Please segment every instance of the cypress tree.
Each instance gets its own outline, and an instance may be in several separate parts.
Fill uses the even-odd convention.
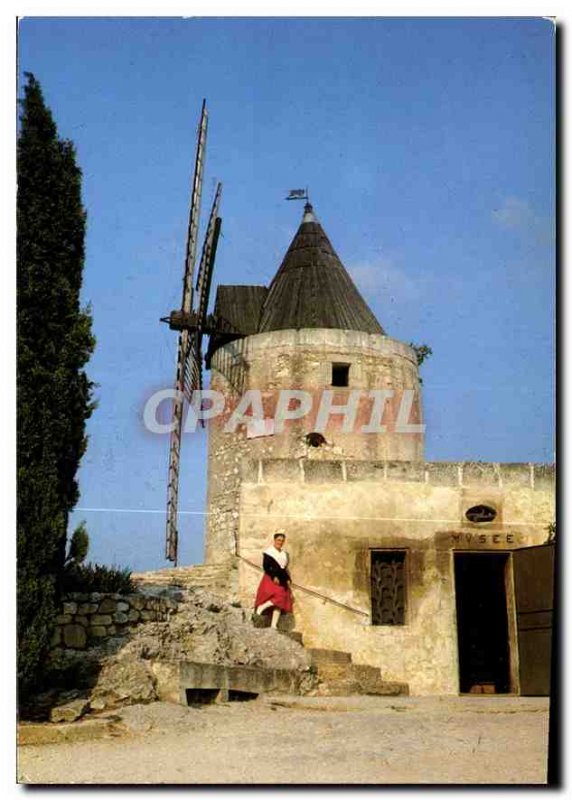
[[[18,685],[22,699],[39,685],[43,659],[49,649],[54,619],[57,614],[65,555],[68,516],[79,496],[76,473],[87,443],[85,424],[93,410],[92,386],[83,369],[94,348],[90,309],[80,309],[86,217],[81,198],[81,176],[72,142],[60,139],[50,109],[46,107],[39,82],[28,72],[21,109],[17,156],[18,191],[17,198],[17,454]]]

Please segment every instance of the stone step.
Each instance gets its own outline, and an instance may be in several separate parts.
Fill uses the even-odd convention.
[[[67,744],[79,742],[90,742],[97,739],[108,739],[119,732],[117,724],[113,719],[84,719],[66,723],[44,723],[24,722],[18,723],[18,745],[42,745],[66,743]]]
[[[381,672],[379,668],[373,666],[360,664],[355,664],[351,663],[351,673],[358,679],[364,682],[379,681],[381,678]]]
[[[330,682],[337,681],[359,681],[363,679],[371,681],[372,676],[364,676],[362,671],[355,670],[355,665],[348,663],[323,663],[315,665],[317,670],[318,675],[321,680]],[[380,671],[377,669],[377,673],[374,677],[380,678]]]
[[[201,588],[221,591],[227,589],[229,580],[229,566],[225,564],[208,564],[204,565],[191,565],[184,567],[175,567],[133,574],[132,578],[136,584],[141,585],[172,586],[193,588]]]
[[[351,653],[337,650],[320,648],[307,648],[312,660],[312,664],[316,665],[327,664],[350,664],[352,660]]]
[[[313,694],[316,696],[328,696],[332,697],[339,696],[352,696],[362,694],[361,687],[357,681],[338,681],[334,682],[321,682]]]
[[[357,694],[386,695],[399,695],[408,694],[408,685],[403,683],[383,681],[379,668],[368,665],[361,665],[350,663],[324,663],[317,665],[319,683],[318,693],[330,696],[337,696]]]
[[[409,696],[409,686],[407,683],[387,681],[381,680],[378,685],[363,693],[368,695],[391,696]]]
[[[409,696],[409,690],[408,684],[395,682],[389,682],[381,681],[374,687],[364,690],[363,686],[357,681],[338,681],[334,682],[326,682],[320,683],[318,687],[313,693],[316,696],[323,696],[336,697],[361,695],[376,696]]]
[[[297,642],[303,646],[303,636],[301,632],[295,631],[288,631],[282,630],[284,631],[279,631],[289,638]]]

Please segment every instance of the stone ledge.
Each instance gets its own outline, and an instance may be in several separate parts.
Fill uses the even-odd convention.
[[[527,463],[475,462],[376,461],[340,459],[322,459],[318,460],[293,458],[289,459],[244,459],[241,466],[241,476],[244,483],[255,484],[305,482],[309,483],[368,482],[424,482],[436,486],[481,487],[522,487],[540,490],[551,490],[556,486],[555,464]]]
[[[279,482],[297,480],[300,478],[300,465],[298,459],[275,459],[262,462],[262,479],[264,483]]]
[[[342,482],[344,478],[341,461],[312,461],[303,462],[303,471],[305,483],[323,483]]]
[[[355,352],[365,356],[399,358],[404,358],[417,367],[417,359],[411,346],[401,341],[385,335],[330,328],[324,329],[280,330],[255,334],[222,346],[213,356],[212,365],[220,372],[225,373],[224,365],[229,358],[243,358],[248,361],[262,357],[269,358],[286,351],[305,349],[321,355],[324,350],[341,353]]]
[[[499,479],[500,475],[500,465],[497,463],[473,462],[466,462],[461,465],[462,485],[467,487],[478,486],[498,486],[500,483]],[[526,464],[525,467],[526,471],[530,474],[530,470]]]
[[[195,689],[208,690],[226,690],[243,692],[255,694],[274,692],[287,694],[296,693],[300,690],[300,684],[304,678],[314,674],[310,669],[306,673],[296,670],[226,665],[181,661],[178,665],[178,679],[180,690],[180,702],[186,704],[186,691]]]
[[[459,464],[454,462],[426,462],[424,465],[427,475],[427,482],[433,485],[442,486],[459,486]]]
[[[346,475],[348,481],[362,481],[369,480],[376,481],[385,479],[386,462],[382,461],[346,461]]]
[[[87,741],[91,741],[114,735],[117,727],[112,720],[98,719],[66,723],[19,723],[17,731],[18,746],[28,746]]]
[[[426,476],[425,464],[422,462],[411,462],[387,461],[386,480],[397,482],[405,481],[425,482]]]

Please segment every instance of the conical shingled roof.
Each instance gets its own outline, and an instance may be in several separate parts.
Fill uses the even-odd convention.
[[[359,292],[333,248],[324,231],[314,215],[311,204],[306,204],[302,222],[270,286],[262,311],[258,332],[291,329],[314,328],[335,328],[377,334],[385,334],[383,329]]]

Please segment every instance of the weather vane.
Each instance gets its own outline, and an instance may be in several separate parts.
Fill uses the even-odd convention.
[[[288,196],[287,195],[286,200],[305,200],[309,202],[308,188],[304,189],[291,189]]]

